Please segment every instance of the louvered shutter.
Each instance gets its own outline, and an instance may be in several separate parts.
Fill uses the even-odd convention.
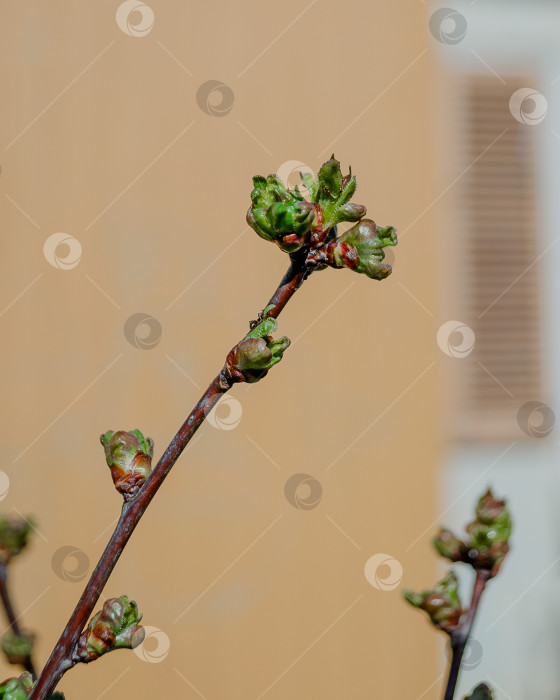
[[[525,402],[542,398],[542,384],[538,258],[541,249],[536,194],[537,127],[521,124],[513,118],[509,108],[510,97],[517,89],[531,85],[534,81],[508,79],[505,86],[495,79],[471,76],[461,79],[460,100],[455,135],[460,172],[469,168],[456,187],[455,229],[459,240],[459,272],[461,320],[471,326],[476,336],[475,348],[466,360],[457,360],[460,378],[454,432],[463,439],[521,438],[516,419],[518,408]]]

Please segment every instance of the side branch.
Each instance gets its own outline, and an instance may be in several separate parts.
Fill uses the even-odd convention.
[[[23,633],[14,611],[7,583],[8,575],[8,566],[4,563],[0,563],[0,597],[7,616],[10,628],[14,635],[21,637]],[[36,671],[31,657],[30,656],[23,660],[22,664],[26,671],[30,673],[35,680],[37,677]]]

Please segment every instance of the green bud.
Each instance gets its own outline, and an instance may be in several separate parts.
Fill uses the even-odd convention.
[[[437,584],[434,589],[417,593],[407,590],[402,592],[405,600],[415,607],[424,610],[428,615],[431,621],[437,628],[449,633],[457,627],[464,612],[458,593],[458,580],[451,570],[448,575]]]
[[[476,515],[478,520],[482,523],[499,529],[502,537],[507,538],[511,533],[511,518],[504,500],[499,500],[494,497],[491,490],[489,488],[488,491],[480,497],[476,507]]]
[[[34,635],[29,633],[22,633],[20,636],[10,631],[1,636],[1,648],[7,659],[9,664],[17,664],[25,666],[31,657],[33,651]]]
[[[333,153],[330,160],[323,164],[318,174],[319,192],[319,201],[328,199],[335,200],[339,198],[342,188],[343,182],[343,178],[340,166],[340,162],[336,160]]]
[[[275,241],[285,252],[294,253],[307,245],[314,249],[325,240],[326,233],[337,224],[343,222],[358,222],[366,213],[366,207],[349,202],[356,190],[356,178],[350,173],[343,177],[339,161],[333,157],[323,164],[316,178],[308,173],[301,173],[302,182],[311,195],[311,203],[304,200],[299,188],[288,190],[277,176],[271,174],[266,178],[257,175],[253,179],[254,188],[251,194],[252,203],[247,214],[247,222],[264,240]]]
[[[313,223],[314,217],[314,208],[311,203],[304,201],[278,202],[271,205],[269,212],[273,229],[277,234],[281,233],[286,234],[295,234],[302,237],[309,231]]]
[[[275,175],[270,175],[266,178],[260,175],[253,178],[254,189],[251,194],[251,199],[253,204],[258,207],[267,207],[277,201],[289,201],[290,197],[288,191],[281,180]]]
[[[269,311],[275,307],[271,306],[264,310],[262,321],[241,341],[231,350],[226,359],[224,371],[233,381],[240,382],[254,383],[264,377],[269,369],[281,360],[285,351],[290,346],[290,340],[284,336],[274,341],[271,335],[277,328],[277,322],[275,318],[268,316]]]
[[[0,700],[27,700],[28,697],[35,684],[30,673],[24,672],[17,678],[8,679],[0,684]],[[64,700],[64,694],[56,692],[49,696],[49,700]]]
[[[29,533],[34,526],[34,521],[30,518],[24,518],[16,516],[0,515],[0,563],[7,564],[13,556],[17,555],[26,547]]]
[[[461,561],[464,555],[465,550],[465,546],[464,542],[460,540],[449,530],[442,527],[437,535],[432,540],[432,544],[436,550],[440,555],[449,559],[452,561]]]
[[[267,208],[250,209],[246,220],[258,234],[266,240],[275,241],[283,251],[290,253],[299,250],[306,243],[307,237],[313,226],[315,218],[315,211],[313,205],[305,201],[293,201],[289,202],[275,202]]]
[[[360,273],[366,274],[370,278],[380,280],[388,276],[392,270],[390,265],[383,262],[385,255],[383,248],[389,246],[395,246],[397,242],[396,232],[393,227],[381,228],[376,226],[371,219],[363,219],[338,238],[333,247],[332,255],[334,266],[341,268],[346,267]]]
[[[276,242],[283,251],[290,253],[295,252],[304,246],[308,240],[309,234],[315,223],[315,208],[312,204],[304,200],[299,190],[287,190],[281,180],[274,175],[270,175],[267,179],[260,175],[253,178],[254,189],[251,194],[252,203],[247,214],[247,222],[256,231],[258,235],[266,240]]]
[[[236,366],[241,370],[249,370],[253,369],[257,370],[266,369],[266,366],[272,356],[272,354],[263,338],[249,338],[242,341],[237,345],[236,362]]]
[[[31,675],[29,672],[24,672],[17,678],[11,678],[0,683],[0,700],[27,700],[28,697],[35,684]],[[63,693],[55,692],[49,696],[49,700],[65,700]]]
[[[246,373],[251,373],[251,371],[256,371],[256,375],[254,379],[248,379],[248,381],[257,381],[263,371],[266,371],[281,360],[283,353],[290,343],[289,339],[283,337],[279,339],[268,344],[264,338],[251,338],[243,340],[238,344],[235,363],[237,368]]]
[[[488,572],[490,579],[497,574],[509,549],[509,539],[512,529],[511,517],[505,501],[496,499],[490,489],[479,498],[476,508],[476,519],[465,527],[467,535],[463,540],[458,538],[448,529],[442,528],[431,542],[439,554],[453,561],[459,561],[470,564],[475,570]]]
[[[88,663],[111,651],[122,648],[132,649],[142,643],[145,635],[144,629],[138,624],[142,618],[135,601],[129,601],[128,596],[124,595],[118,598],[108,599],[104,604],[102,610],[93,617],[80,637],[78,641],[74,655],[74,661]]]
[[[361,205],[350,202],[348,202],[337,209],[333,218],[335,225],[344,221],[351,222],[356,222],[366,215],[366,206]]]
[[[139,430],[133,430],[129,432],[123,431],[114,432],[110,430],[101,436],[100,440],[105,449],[106,461],[111,470],[111,474],[116,488],[123,496],[126,502],[130,501],[137,493],[151,472],[151,464],[154,444],[152,439],[144,436]]]
[[[493,700],[493,694],[488,685],[483,683],[476,686],[471,695],[465,698],[465,700]]]
[[[320,206],[323,212],[323,228],[328,229],[337,224],[345,221],[352,222],[359,221],[366,213],[366,208],[361,205],[348,203],[356,191],[356,179],[351,172],[343,178],[339,161],[335,159],[333,154],[330,160],[323,164],[319,172],[315,189],[311,185],[309,177],[302,176],[305,185],[313,195],[312,201]]]
[[[465,528],[469,537],[465,544],[468,550],[468,560],[475,568],[489,570],[491,578],[497,574],[509,549],[509,540],[512,530],[512,523],[510,514],[505,501],[496,499],[489,489],[478,501],[476,509],[476,519]]]
[[[29,694],[34,684],[31,674],[27,672],[21,674],[18,678],[12,678],[5,681],[0,684],[0,700],[27,700]]]

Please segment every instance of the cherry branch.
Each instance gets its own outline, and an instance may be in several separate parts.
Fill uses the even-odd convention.
[[[452,652],[452,660],[450,665],[444,700],[453,700],[460,670],[463,655],[468,642],[481,597],[490,576],[489,572],[484,570],[479,570],[476,574],[471,602],[467,618],[463,624],[450,631],[450,644]]]
[[[84,633],[82,632],[108,580],[137,524],[166,477],[189,442],[217,401],[237,382],[253,383],[262,379],[273,365],[280,361],[290,342],[287,338],[273,339],[271,335],[277,328],[276,319],[306,278],[315,270],[346,267],[380,281],[390,274],[392,267],[384,262],[383,248],[397,243],[395,230],[391,227],[383,229],[364,217],[366,208],[349,201],[356,190],[356,179],[351,173],[343,177],[339,162],[333,157],[320,168],[317,180],[311,175],[301,175],[313,201],[305,201],[298,188],[289,191],[276,176],[256,176],[247,221],[261,238],[274,242],[291,257],[291,265],[265,308],[251,324],[249,333],[231,349],[223,366],[177,433],[152,471],[153,441],[137,430],[128,433],[108,431],[101,439],[116,488],[122,493],[125,502],[117,525],[75,608],[30,696],[31,700],[47,700],[67,670],[80,661],[89,661],[119,645],[131,648],[143,640],[136,603],[123,596],[111,600],[108,608],[95,616]],[[338,238],[336,225],[344,221],[358,223]]]

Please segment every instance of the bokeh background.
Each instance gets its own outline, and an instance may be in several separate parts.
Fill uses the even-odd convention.
[[[103,594],[137,599],[149,633],[142,649],[116,653],[67,674],[59,689],[82,699],[160,697],[295,700],[385,697],[414,700],[440,698],[445,669],[444,639],[401,599],[402,588],[427,589],[444,570],[428,544],[439,523],[461,528],[487,485],[509,500],[516,519],[513,552],[483,600],[460,684],[463,694],[485,679],[502,699],[552,700],[560,697],[558,662],[558,436],[553,424],[560,388],[557,321],[560,130],[560,10],[557,2],[337,2],[175,1],[9,3],[0,1],[0,68],[3,99],[0,164],[3,473],[0,480],[4,513],[33,515],[38,524],[28,551],[10,568],[15,604],[25,627],[37,631],[37,660],[45,662],[107,541],[120,509],[98,438],[106,429],[140,429],[154,439],[158,457],[288,267],[286,255],[254,234],[245,223],[252,175],[279,172],[293,187],[299,170],[317,170],[332,152],[359,177],[356,199],[379,224],[397,226],[401,243],[389,256],[395,272],[381,284],[344,270],[314,274],[283,312],[278,329],[294,341],[281,364],[256,386],[237,386],[199,431],[145,514]],[[470,582],[468,571],[461,577],[466,599]],[[15,671],[2,661],[4,677]]]

